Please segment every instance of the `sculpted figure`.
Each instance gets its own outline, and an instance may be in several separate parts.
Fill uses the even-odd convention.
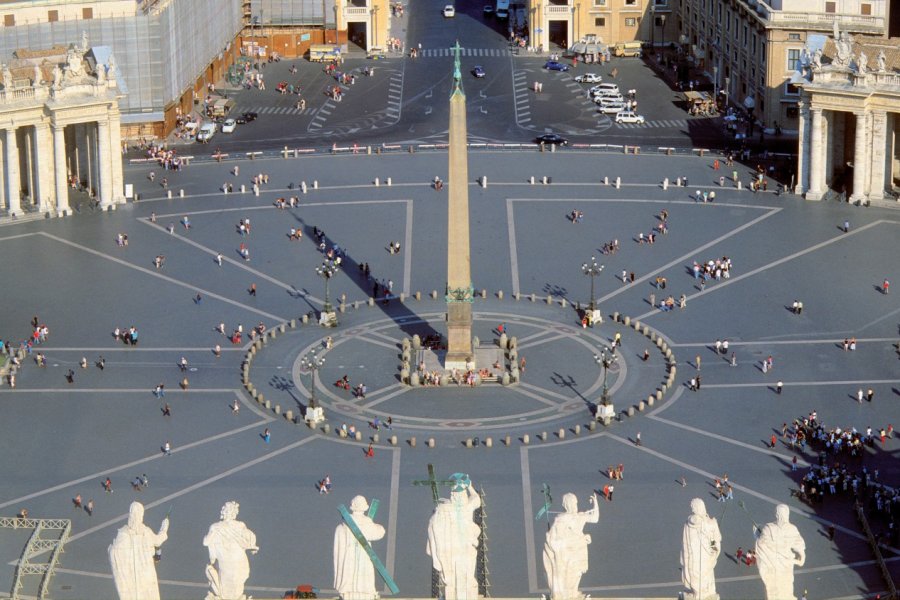
[[[849,66],[852,56],[852,41],[848,33],[845,31],[840,33],[840,38],[835,38],[836,52],[833,62],[836,66],[845,67]]]
[[[878,72],[885,72],[886,68],[886,56],[883,49],[879,51],[877,58],[877,66]]]
[[[127,525],[120,528],[113,542],[108,549],[108,555],[117,592],[120,600],[160,600],[159,589],[154,560],[155,550],[166,541],[169,524],[168,517],[163,520],[158,533],[154,533],[150,528],[143,524],[144,508],[140,502],[133,502],[130,507]]]
[[[582,533],[586,523],[597,523],[599,519],[599,511],[594,495],[590,497],[590,510],[578,513],[577,498],[574,493],[566,493],[562,500],[564,512],[556,516],[546,538],[543,553],[543,562],[550,590],[550,600],[566,600],[579,599],[583,597],[578,589],[581,578],[588,568],[588,546],[591,542],[591,535]]]
[[[857,58],[857,67],[858,73],[862,75],[867,72],[867,66],[868,58],[866,54],[861,50]]]
[[[102,83],[106,82],[106,67],[102,64],[98,63],[95,68],[96,75],[97,77],[98,83]]]
[[[220,521],[211,525],[203,541],[209,552],[209,563],[206,568],[206,575],[210,585],[210,590],[205,600],[241,600],[245,599],[244,586],[250,574],[250,566],[246,553],[247,549],[253,554],[257,554],[256,536],[244,523],[236,520],[239,510],[239,503],[229,501],[221,508]]]
[[[53,72],[53,81],[52,85],[54,89],[59,89],[61,86],[62,75],[62,71],[58,64],[54,65]]]
[[[481,506],[481,500],[470,481],[465,485],[458,485],[462,489],[451,491],[450,499],[441,499],[429,521],[426,554],[432,557],[433,567],[440,575],[445,588],[445,600],[474,600],[478,598],[478,584],[475,576],[478,540],[481,528],[473,521],[473,512]]]
[[[9,65],[4,64],[2,68],[2,80],[4,88],[7,91],[12,90],[13,85],[13,81],[12,74],[8,66]]]
[[[68,49],[66,57],[66,75],[72,77],[78,77],[84,74],[83,57],[82,53],[73,45]]]
[[[812,61],[813,68],[816,72],[822,68],[822,60],[823,52],[821,48],[815,50],[813,57],[813,63]]]
[[[805,543],[796,527],[789,522],[790,508],[785,504],[779,504],[776,508],[776,522],[765,524],[758,533],[755,547],[759,571],[765,587],[767,600],[794,600],[794,566],[802,566],[805,562]]]
[[[374,565],[363,547],[355,537],[346,523],[342,522],[335,529],[333,554],[334,566],[334,586],[343,600],[367,600],[379,597],[376,586]],[[362,495],[353,498],[350,504],[350,512],[355,523],[366,539],[370,542],[382,539],[385,534],[385,528],[372,520],[366,513],[370,507],[367,501]]]
[[[33,81],[33,86],[35,87],[39,86],[43,78],[40,67],[37,65],[34,66]]]
[[[116,79],[116,64],[113,56],[111,54],[108,59],[107,70],[107,79]]]
[[[721,549],[721,533],[716,519],[708,516],[704,502],[699,498],[694,498],[691,502],[691,514],[684,525],[681,558],[682,580],[686,590],[684,598],[695,600],[716,600],[720,597],[716,592],[714,571]]]

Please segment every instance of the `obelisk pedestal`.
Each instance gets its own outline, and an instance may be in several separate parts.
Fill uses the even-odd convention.
[[[468,191],[466,104],[461,82],[460,57],[460,47],[458,42],[453,49],[455,54],[454,69],[454,85],[450,100],[449,133],[448,210],[448,268],[446,298],[448,304],[447,317],[448,343],[444,366],[446,370],[459,369],[463,371],[474,364],[475,358],[472,347],[472,306],[474,292],[471,281]]]

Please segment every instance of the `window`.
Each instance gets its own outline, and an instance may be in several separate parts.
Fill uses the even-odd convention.
[[[832,1],[826,1],[825,4],[825,12],[828,13],[832,13],[832,14],[836,12],[836,2]]]
[[[725,21],[725,28],[726,32],[730,32],[731,28],[731,20],[730,18],[726,18]]]
[[[595,20],[595,27],[605,27],[606,25],[606,21],[605,17],[596,17]]]
[[[862,3],[861,6],[861,14],[865,16],[871,16],[872,14],[872,4]]]
[[[625,5],[628,6],[635,6],[637,2],[636,0],[625,0]]]
[[[743,47],[746,48],[748,43],[749,33],[749,29],[747,25],[745,24],[743,28]]]
[[[6,14],[8,15],[4,15],[4,26],[10,27],[15,26],[15,15],[11,14]]]
[[[764,65],[766,62],[766,45],[764,40],[760,44],[760,63]]]
[[[785,83],[784,95],[799,96],[801,91],[799,87],[790,83]]]
[[[788,49],[787,54],[787,71],[795,71],[799,70],[799,65],[801,53],[801,49]]]
[[[629,18],[625,18],[625,26],[628,27],[636,27],[637,25],[637,19],[633,17],[627,17]]]
[[[755,34],[751,36],[751,55],[755,55],[757,48],[757,34],[756,36]]]
[[[801,37],[799,33],[789,33],[788,36],[788,40],[791,41],[800,41]]]
[[[48,13],[48,21],[51,22],[56,22],[60,19],[59,18],[58,10],[49,10]]]
[[[786,106],[786,110],[785,114],[788,119],[795,119],[799,118],[799,107],[795,105]]]
[[[660,7],[667,7],[668,5],[668,0],[654,0],[654,2],[655,6]]]
[[[86,7],[82,9],[82,18],[85,19],[92,19],[93,17],[93,9],[90,7]]]
[[[607,3],[606,0],[593,0],[593,5],[597,7],[605,7]]]

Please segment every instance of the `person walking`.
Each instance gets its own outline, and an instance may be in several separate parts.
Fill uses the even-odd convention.
[[[263,439],[266,444],[270,443],[271,436],[269,428],[266,428],[262,436]]]
[[[783,387],[783,382],[779,380],[776,384],[776,393],[781,395]]]
[[[163,447],[163,451],[165,456],[171,456],[171,445],[169,441],[168,440],[164,443]]]
[[[888,295],[889,293],[890,283],[888,279],[884,279],[882,286],[882,291],[884,295]]]
[[[171,415],[171,411],[170,407],[168,403],[165,403],[164,407],[162,408],[162,412],[163,416],[168,417],[172,416]]]
[[[89,516],[93,516],[94,508],[94,500],[90,498],[85,507],[85,509]]]
[[[373,458],[374,456],[374,450],[373,443],[370,442],[367,449],[365,453],[365,457],[368,458]]]
[[[636,433],[636,435],[635,442],[636,446],[642,446],[641,433],[640,431]]]
[[[866,394],[866,398],[868,402],[872,402],[874,398],[874,391],[872,388],[868,388]]]
[[[239,414],[240,406],[240,405],[238,401],[236,397],[231,407],[232,413],[232,414],[236,416]]]

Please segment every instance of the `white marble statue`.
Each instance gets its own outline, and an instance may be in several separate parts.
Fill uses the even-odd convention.
[[[78,48],[73,45],[67,50],[66,59],[66,73],[67,77],[79,77],[84,75],[83,54]]]
[[[2,80],[3,86],[5,91],[11,91],[13,86],[13,77],[8,65],[3,64],[2,69]]]
[[[159,532],[155,533],[143,523],[144,507],[140,502],[133,502],[130,507],[127,525],[120,528],[113,542],[108,549],[108,555],[119,600],[160,600],[159,589],[154,559],[156,549],[166,541],[169,522],[168,518],[163,519]]]
[[[785,503],[776,506],[776,522],[765,524],[757,533],[755,548],[759,572],[766,590],[766,600],[794,600],[794,567],[805,565],[805,543],[796,527],[789,522],[790,509]]]
[[[33,86],[36,87],[40,85],[43,78],[39,65],[34,65],[33,70]]]
[[[813,54],[812,65],[814,71],[819,71],[822,67],[822,60],[823,52],[821,48],[817,48]]]
[[[840,67],[849,67],[852,57],[852,40],[848,32],[845,31],[840,33],[840,38],[836,37],[834,41],[836,48],[836,52],[833,61],[833,65]]]
[[[543,551],[543,563],[550,591],[550,600],[570,600],[584,598],[578,589],[582,575],[588,571],[588,546],[591,542],[591,535],[583,533],[585,524],[599,522],[599,511],[594,495],[590,497],[590,510],[578,513],[577,497],[572,493],[566,493],[562,501],[564,511],[556,516],[546,538]]]
[[[703,500],[695,497],[691,502],[691,513],[684,525],[683,532],[681,557],[682,581],[685,587],[684,598],[690,600],[716,600],[720,597],[716,592],[714,569],[721,551],[721,535],[717,520],[708,515]]]
[[[207,547],[209,552],[209,563],[205,569],[210,588],[205,600],[243,600],[245,583],[250,574],[250,566],[246,553],[247,549],[253,554],[257,554],[256,535],[242,522],[236,520],[239,510],[239,504],[230,500],[222,507],[219,522],[212,524],[203,540],[203,545]]]
[[[428,524],[428,538],[426,552],[432,559],[434,569],[438,572],[445,587],[445,600],[476,600],[478,596],[478,584],[475,576],[478,542],[480,529],[473,519],[473,512],[481,506],[480,497],[469,481],[460,491],[451,491],[450,500],[441,498]]]
[[[886,71],[886,56],[883,49],[879,51],[877,58],[877,69],[880,74]]]
[[[857,70],[860,75],[864,75],[867,71],[867,66],[868,58],[866,54],[861,50],[857,58]]]
[[[342,522],[335,529],[333,554],[334,568],[334,587],[343,600],[367,600],[379,597],[376,587],[375,570],[370,558],[363,547],[355,537],[346,523]],[[380,540],[385,536],[385,528],[372,520],[366,513],[370,507],[367,501],[362,495],[353,498],[350,504],[350,513],[359,530],[369,542]]]
[[[59,65],[58,64],[54,65],[52,74],[53,78],[52,86],[54,89],[58,89],[61,87],[62,75],[62,71]]]
[[[106,83],[106,68],[103,64],[97,63],[95,69],[98,83]]]
[[[82,31],[81,42],[81,50],[84,54],[85,53],[87,52],[89,48],[88,41],[88,35],[85,29]]]
[[[107,78],[111,80],[115,79],[117,75],[116,70],[117,67],[115,61],[114,56],[110,54],[107,63]]]

